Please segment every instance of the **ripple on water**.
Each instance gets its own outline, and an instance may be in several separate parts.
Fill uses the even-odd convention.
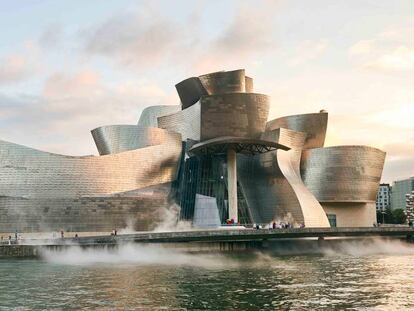
[[[75,309],[93,310],[102,309],[156,309],[165,308],[169,310],[225,310],[238,309],[242,310],[307,309],[329,310],[336,309],[407,309],[414,308],[412,301],[414,294],[414,272],[412,268],[414,256],[408,252],[403,255],[393,254],[358,256],[280,256],[258,254],[242,256],[210,256],[208,261],[201,260],[197,254],[196,265],[191,265],[192,257],[174,255],[175,260],[184,260],[184,263],[169,264],[157,259],[156,264],[135,262],[76,265],[30,260],[16,261],[0,260],[0,310],[11,310],[17,307],[21,310],[46,309],[60,310]]]

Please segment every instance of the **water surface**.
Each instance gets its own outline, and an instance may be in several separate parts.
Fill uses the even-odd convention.
[[[43,260],[0,260],[0,310],[212,310],[414,310],[414,246],[404,245],[398,242],[376,242],[369,245],[350,243],[338,249],[325,251],[319,254],[296,254],[289,251],[283,255],[270,253],[230,254],[187,254],[172,250],[128,245],[118,250],[83,251],[78,249],[62,253],[47,253]]]

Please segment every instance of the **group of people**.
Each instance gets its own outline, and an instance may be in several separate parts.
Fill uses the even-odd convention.
[[[237,225],[238,224],[233,218],[231,219],[227,219],[226,221],[226,225]]]
[[[19,232],[15,231],[14,237],[14,242],[12,242],[12,235],[9,235],[6,241],[2,235],[0,238],[0,244],[6,244],[10,245],[13,244],[17,244],[22,238],[22,236],[17,233]]]
[[[273,221],[273,222],[267,225],[267,229],[287,229],[294,228],[293,224],[289,223],[291,222],[284,223],[286,222],[282,222],[276,223],[276,221]],[[253,228],[256,229],[266,229],[266,226],[265,226],[258,224],[253,224]],[[299,228],[304,228],[305,226],[303,223],[299,225]]]

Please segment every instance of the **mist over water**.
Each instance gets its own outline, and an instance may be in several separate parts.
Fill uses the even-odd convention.
[[[147,310],[343,310],[414,310],[414,246],[397,240],[357,240],[325,241],[318,246],[318,241],[310,241],[273,243],[267,251],[235,253],[187,253],[181,250],[146,245],[126,244],[116,248],[101,248],[93,249],[71,248],[61,251],[44,251],[42,260],[0,260],[0,310],[132,310],[136,309]]]
[[[88,248],[72,247],[61,250],[54,250],[42,249],[42,259],[50,263],[69,265],[88,265],[111,264],[115,266],[128,265],[140,265],[144,266],[153,265],[198,267],[209,268],[224,268],[233,267],[237,264],[221,254],[192,254],[171,248],[166,248],[159,246],[136,244],[124,244],[116,247]]]
[[[397,256],[404,255],[414,255],[414,245],[395,239],[378,239],[338,240],[326,240],[321,244],[315,240],[292,240],[275,242],[270,244],[267,249],[250,251],[244,257],[255,260],[240,262],[240,257],[228,256],[213,250],[196,253],[180,249],[165,247],[161,245],[141,244],[128,243],[113,247],[85,248],[74,246],[67,248],[55,250],[44,248],[42,252],[42,258],[47,262],[68,265],[88,265],[111,264],[118,266],[123,264],[134,265],[156,265],[210,268],[235,268],[241,265],[256,265],[265,264],[276,256],[309,255],[318,255],[326,257],[345,256],[359,257],[381,255]]]

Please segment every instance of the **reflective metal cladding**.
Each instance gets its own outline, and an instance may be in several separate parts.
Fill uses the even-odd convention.
[[[219,94],[202,97],[200,101],[201,105],[201,140],[205,140],[222,136],[250,137],[255,138],[259,138],[262,132],[264,132],[269,111],[269,97],[261,94],[247,93],[228,93],[226,94]]]
[[[158,105],[156,106],[150,106],[146,108],[143,110],[138,122],[138,126],[149,127],[158,127],[158,118],[164,116],[175,113],[181,110],[179,105]]]
[[[323,147],[325,139],[327,128],[328,117],[328,113],[321,111],[323,112],[318,113],[304,114],[288,116],[275,119],[267,122],[266,127],[266,131],[273,130],[279,128],[284,128],[289,129],[300,132],[305,132],[307,135],[305,144],[303,148],[306,149]]]
[[[303,152],[301,163],[301,170],[304,183],[320,202],[375,202],[378,188],[382,172],[385,159],[385,153],[378,149],[366,146],[336,146],[332,147],[310,149]]]
[[[180,134],[167,131],[159,128],[149,127],[145,127],[134,125],[110,125],[97,128],[91,131],[93,137],[100,155],[113,154],[136,149],[163,144],[165,142],[172,139],[181,139]]]
[[[239,181],[242,186],[244,194],[256,222],[262,222],[269,223],[275,220],[282,221],[288,221],[292,223],[302,223],[309,227],[326,227],[330,225],[321,205],[303,183],[299,172],[301,153],[306,137],[306,133],[292,131],[287,129],[278,129],[273,131],[266,132],[262,135],[266,140],[271,140],[290,147],[289,151],[279,150],[273,151],[252,157],[239,156],[239,162],[238,171],[240,176]]]
[[[124,152],[112,155],[79,157],[66,156],[44,152],[0,140],[0,196],[25,197],[70,197],[88,195],[98,195],[111,194],[138,189],[175,180],[181,153],[181,139],[177,136],[162,144]]]
[[[253,92],[253,79],[246,76],[244,69],[231,71],[220,71],[186,79],[176,84],[181,105],[163,105],[146,107],[142,112],[137,125],[109,125],[99,127],[91,131],[100,156],[73,157],[45,152],[0,140],[0,232],[51,231],[55,230],[76,231],[108,231],[130,225],[136,230],[151,230],[172,211],[178,212],[180,219],[192,222],[194,226],[217,226],[232,217],[242,224],[260,223],[264,225],[277,220],[310,227],[347,226],[371,226],[375,219],[375,200],[386,154],[380,150],[365,146],[340,146],[323,148],[329,115],[325,112],[287,116],[268,121],[270,97]]]

